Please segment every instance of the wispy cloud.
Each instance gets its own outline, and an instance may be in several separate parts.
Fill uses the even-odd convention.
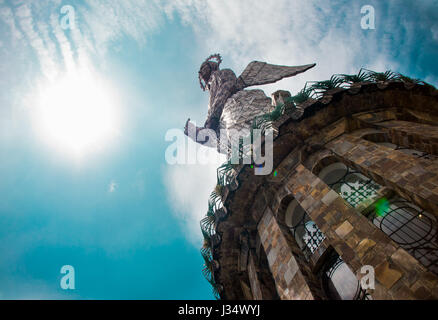
[[[0,10],[0,14],[1,20],[5,22],[9,28],[11,33],[11,39],[14,43],[18,40],[22,40],[23,36],[22,32],[18,29],[12,10],[8,7],[1,7]]]
[[[60,23],[63,16],[60,10],[62,6],[61,0],[49,0],[45,1],[20,1],[12,5],[0,3],[0,19],[8,26],[11,42],[20,43],[24,46],[31,47],[38,59],[42,74],[49,79],[54,79],[60,71],[73,69],[76,65],[90,67],[95,60],[104,65],[104,59],[108,49],[114,42],[124,37],[129,37],[135,40],[140,46],[144,45],[149,34],[163,24],[164,17],[155,1],[144,1],[128,0],[123,2],[110,0],[106,1],[98,0],[89,0],[81,2],[75,2],[73,6],[76,18],[76,28],[63,30]]]
[[[88,0],[84,9],[81,8],[81,15],[84,20],[84,33],[94,40],[95,49],[99,51],[105,51],[108,45],[113,41],[125,36],[130,37],[137,41],[140,45],[144,45],[149,34],[160,26],[164,22],[164,18],[157,4],[159,1],[145,1],[127,0],[122,2],[117,0]]]
[[[186,24],[192,27],[205,50],[204,55],[219,51],[224,55],[224,63],[234,68],[237,73],[241,72],[247,63],[255,59],[290,65],[318,62],[317,67],[293,80],[284,80],[281,84],[265,86],[267,92],[280,88],[301,89],[305,79],[321,80],[327,78],[334,73],[356,72],[362,66],[378,69],[390,68],[398,70],[407,66],[400,60],[407,59],[419,46],[426,47],[436,46],[437,29],[431,3],[407,1],[402,8],[395,2],[383,3],[369,0],[376,8],[376,30],[363,31],[360,27],[360,3],[348,1],[329,3],[318,1],[299,1],[279,0],[274,2],[241,0],[208,1],[199,0],[151,1],[127,0],[122,2],[115,0],[90,0],[74,4],[77,22],[74,30],[62,30],[59,26],[61,1],[56,0],[42,2],[22,1],[16,6],[0,5],[0,17],[7,25],[13,39],[18,42],[24,38],[37,54],[43,74],[52,77],[60,65],[67,68],[75,61],[82,64],[94,58],[101,62],[107,51],[117,40],[127,36],[135,40],[140,46],[145,44],[149,35],[160,28],[168,19],[180,18]],[[419,30],[428,35],[421,38],[415,37]],[[422,21],[416,22],[416,16],[422,16]],[[50,12],[41,14],[43,7]],[[427,73],[432,70],[422,70]]]
[[[305,81],[326,79],[335,73],[347,73],[356,72],[362,66],[378,70],[390,69],[407,72],[407,66],[420,71],[422,66],[411,63],[418,46],[436,51],[437,45],[429,36],[418,37],[418,33],[434,35],[436,31],[437,10],[433,10],[433,1],[404,1],[402,6],[397,1],[385,2],[371,0],[366,4],[372,4],[376,10],[376,30],[362,30],[360,26],[361,16],[360,9],[363,4],[359,2],[345,1],[328,2],[305,0],[291,1],[287,0],[269,1],[234,0],[214,1],[192,0],[188,1],[168,1],[164,9],[169,17],[180,16],[187,25],[192,26],[205,48],[205,55],[219,51],[224,55],[224,64],[233,67],[237,74],[252,60],[261,60],[281,64],[292,65],[316,62],[317,67],[295,79],[285,80],[278,84],[263,87],[269,93],[278,88],[288,88],[294,91],[301,89]],[[427,72],[431,73],[438,72],[436,68]]]
[[[44,35],[49,36],[46,27],[43,23],[35,23],[34,19],[32,15],[31,8],[28,4],[24,3],[15,9],[15,15],[21,29],[24,33],[29,45],[33,48],[39,59],[42,71],[45,76],[49,78],[53,78],[57,69],[54,62],[55,60],[51,53],[49,48],[53,48],[52,42],[48,37],[44,39]],[[43,28],[39,31],[38,27]]]
[[[192,0],[152,1],[127,0],[122,2],[115,0],[90,0],[75,3],[77,28],[68,32],[59,27],[61,0],[40,1],[21,1],[15,6],[0,4],[0,17],[8,27],[14,41],[25,39],[38,55],[43,73],[50,76],[58,69],[53,64],[69,65],[73,59],[84,61],[93,58],[102,59],[109,48],[118,40],[127,36],[144,45],[151,33],[157,30],[166,22],[165,17],[172,19],[179,17],[186,24],[192,27],[205,50],[204,56],[220,50],[225,59],[224,64],[233,67],[236,72],[241,72],[248,62],[255,59],[290,65],[317,62],[318,66],[296,80],[284,80],[280,86],[298,90],[306,79],[320,80],[340,72],[354,72],[362,66],[379,69],[391,68],[396,70],[407,67],[401,60],[406,59],[419,47],[436,47],[437,27],[435,22],[438,14],[433,13],[433,1],[405,1],[403,8],[396,2],[385,2],[369,1],[376,9],[376,30],[363,31],[360,27],[360,2],[340,1],[333,3],[305,0],[296,1],[282,0],[268,2],[243,0],[237,2],[232,0],[216,1]],[[266,86],[266,91],[277,89],[279,85]],[[421,39],[416,36],[419,31],[425,35]],[[426,72],[436,72],[436,70],[422,70]],[[420,22],[416,17],[422,17]]]

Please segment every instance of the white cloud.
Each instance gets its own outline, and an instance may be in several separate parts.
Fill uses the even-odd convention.
[[[205,56],[213,52],[221,52],[224,59],[224,66],[232,68],[238,75],[251,60],[261,60],[276,64],[298,65],[316,62],[317,66],[303,75],[261,88],[268,94],[278,89],[286,89],[296,92],[304,86],[305,80],[324,80],[336,73],[356,73],[362,67],[384,71],[387,67],[396,70],[400,67],[391,57],[391,42],[382,51],[380,41],[385,30],[398,30],[409,24],[405,22],[397,25],[396,17],[390,16],[379,24],[377,30],[363,31],[360,26],[360,4],[348,2],[348,4],[306,0],[296,1],[283,0],[273,1],[232,0],[216,1],[192,0],[167,1],[165,11],[170,18],[179,15],[186,24],[193,27],[205,49]],[[393,32],[395,37],[411,36],[411,28],[405,27],[407,33],[403,35]],[[395,12],[394,5],[388,4],[388,11]]]
[[[317,62],[317,67],[303,75],[264,87],[267,94],[279,88],[288,88],[295,92],[303,87],[305,79],[319,80],[326,79],[335,73],[357,72],[361,66],[382,70],[388,68],[397,69],[401,67],[391,58],[394,42],[404,43],[413,48],[415,26],[411,20],[397,14],[397,4],[385,3],[376,7],[377,28],[366,32],[360,28],[361,4],[348,2],[331,3],[308,0],[293,1],[288,0],[266,1],[240,0],[207,1],[201,0],[156,0],[150,1],[128,0],[86,0],[85,5],[75,4],[77,26],[69,35],[59,27],[61,1],[57,0],[40,2],[27,1],[17,7],[1,6],[0,17],[9,27],[14,39],[19,40],[24,36],[38,55],[44,74],[51,75],[56,69],[53,64],[60,63],[59,50],[67,67],[74,57],[83,62],[94,58],[101,63],[109,47],[124,36],[130,37],[142,45],[146,44],[147,37],[165,23],[165,16],[172,20],[176,15],[186,24],[193,28],[205,52],[200,56],[219,51],[224,56],[224,65],[232,68],[239,74],[251,60],[262,60],[280,64],[293,65]],[[432,37],[436,40],[438,33],[436,27],[431,27]],[[47,17],[42,14],[43,10],[51,12]]]
[[[21,32],[17,27],[12,10],[8,7],[4,7],[0,8],[0,18],[9,26],[11,33],[12,40],[15,42],[20,40],[23,38],[23,34]]]
[[[50,52],[47,47],[46,43],[51,42],[49,38],[45,39],[39,34],[38,29],[38,24],[35,24],[32,14],[30,6],[24,3],[15,10],[17,20],[18,19],[21,30],[23,31],[29,44],[34,50],[37,55],[38,56],[42,71],[45,76],[52,79],[55,75],[57,69],[54,62],[55,61],[53,56],[51,56]],[[43,24],[39,24],[39,27],[43,27],[43,34],[45,29]]]
[[[0,291],[0,299],[17,300],[65,300],[84,299],[84,297],[80,297],[75,291],[69,290],[59,290],[60,286],[59,280],[55,277],[54,278],[52,284],[44,280],[29,278],[13,277],[9,277],[1,286],[8,291],[3,292],[3,296]]]
[[[185,229],[187,237],[194,245],[200,246],[202,237],[199,225],[200,220],[204,217],[207,211],[209,197],[215,186],[217,181],[216,170],[225,160],[224,155],[210,158],[209,164],[168,165],[164,171],[164,183],[167,189],[168,196],[168,200],[171,205],[176,216],[181,222],[183,228]],[[195,147],[197,153],[207,148],[199,145]],[[188,140],[190,144],[194,144],[194,142]]]
[[[109,185],[108,190],[111,193],[115,192],[118,187],[118,184],[113,180],[112,180]]]
[[[164,21],[161,13],[155,1],[146,1],[126,0],[122,2],[117,0],[87,0],[87,9],[80,9],[84,20],[84,28],[95,41],[97,49],[104,49],[110,41],[115,40],[123,35],[131,37],[141,44],[145,44],[147,37],[151,31],[159,27]]]
[[[86,0],[84,5],[74,4],[76,20],[76,28],[69,30],[62,30],[60,22],[62,17],[60,0],[50,0],[42,2],[26,1],[20,1],[17,6],[10,6],[0,3],[0,18],[9,28],[11,38],[15,43],[19,42],[32,48],[38,59],[42,74],[49,79],[54,79],[59,71],[73,69],[76,65],[89,66],[93,60],[104,66],[106,52],[113,42],[125,36],[130,37],[137,41],[140,46],[145,44],[147,36],[154,30],[163,24],[163,15],[155,1],[148,1],[126,0],[122,2],[115,0]]]

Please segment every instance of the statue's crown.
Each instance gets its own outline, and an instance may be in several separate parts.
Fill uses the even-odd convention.
[[[208,57],[202,64],[199,72],[198,73],[198,74],[200,85],[204,92],[207,84],[202,82],[204,81],[203,80],[201,75],[201,71],[202,67],[206,64],[210,65],[211,62],[216,63],[218,68],[222,61],[220,54],[216,53],[218,54],[213,54]],[[217,61],[212,61],[214,59]]]

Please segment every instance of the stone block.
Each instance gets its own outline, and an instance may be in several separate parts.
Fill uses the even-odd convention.
[[[370,239],[363,239],[358,245],[355,250],[360,259],[361,258],[370,250],[370,249],[376,245],[376,244],[377,243]]]
[[[389,262],[385,261],[379,265],[375,268],[375,274],[376,278],[385,288],[389,289],[401,278],[403,274],[399,270],[392,268]]]
[[[392,261],[401,268],[401,269],[409,272],[411,270],[415,270],[415,268],[418,264],[418,261],[402,248],[400,248],[394,252],[391,256]]]
[[[353,229],[353,226],[347,221],[346,221],[342,223],[335,231],[338,236],[342,238],[346,237]]]

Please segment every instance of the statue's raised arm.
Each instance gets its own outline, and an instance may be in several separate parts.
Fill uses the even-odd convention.
[[[207,118],[203,127],[197,127],[187,119],[185,129],[185,133],[196,142],[207,146],[219,148],[220,138],[220,132],[225,131],[228,139],[230,139],[229,132],[237,130],[237,131],[246,130],[250,128],[254,118],[271,111],[273,107],[270,98],[267,97],[262,90],[243,90],[248,87],[273,83],[287,77],[291,77],[313,68],[316,64],[311,64],[299,66],[284,66],[269,64],[265,62],[254,61],[250,63],[238,78],[231,69],[219,69],[222,59],[219,54],[214,54],[207,58],[203,63],[199,71],[199,79],[201,87],[204,91],[208,90],[210,95]],[[198,133],[204,129],[210,129],[216,134],[216,138],[198,139]]]

